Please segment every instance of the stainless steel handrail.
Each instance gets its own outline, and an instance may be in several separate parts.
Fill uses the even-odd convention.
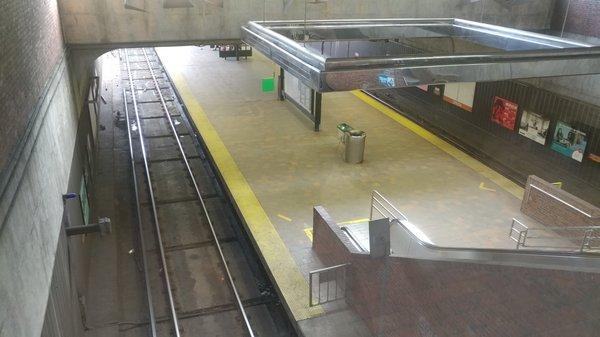
[[[350,238],[350,241],[357,250],[363,252],[368,252],[368,250],[363,247],[350,231],[347,227],[343,226],[339,228]]]
[[[157,210],[149,167],[147,154],[144,141],[143,130],[139,115],[136,96],[136,90],[133,81],[128,52],[129,51],[125,50],[126,67],[128,74],[130,89],[138,132],[138,136],[142,153],[145,171],[148,187],[148,192],[150,196],[151,205],[155,228],[156,236],[162,268],[162,272],[168,299],[169,311],[172,321],[175,336],[180,337],[179,324],[175,307],[174,299],[171,286],[162,238],[160,231],[160,226],[157,214]]]
[[[156,320],[154,309],[149,276],[146,252],[146,248],[141,217],[141,210],[138,192],[138,184],[136,174],[136,170],[135,159],[133,149],[129,112],[125,88],[123,88],[123,98],[129,144],[130,156],[134,188],[136,207],[136,213],[137,219],[141,253],[144,282],[148,306],[150,327],[152,337],[157,337]]]
[[[575,206],[565,201],[558,197],[551,194],[539,187],[532,184],[529,185],[529,186],[556,200],[557,201],[573,209],[587,217],[591,219],[596,218],[597,218]]]
[[[594,247],[591,243],[592,240],[600,239],[600,236],[593,235],[596,233],[600,233],[600,226],[584,226],[562,227],[544,227],[530,228],[517,219],[513,217],[509,234],[510,239],[511,239],[517,243],[516,249],[527,246],[527,239],[542,239],[548,241],[582,240],[580,245],[561,246],[548,244],[539,244],[531,247],[534,247],[552,249],[571,249],[578,248],[579,251],[600,249],[600,247]],[[556,237],[550,236],[536,235],[535,232],[583,232],[581,237],[568,237],[560,236]],[[517,223],[521,228],[516,228]],[[515,237],[515,233],[518,235]]]
[[[441,246],[421,240],[417,235],[415,235],[411,229],[398,219],[392,219],[391,222],[399,225],[409,233],[414,241],[419,245],[435,251],[462,252],[472,256],[477,256],[477,253],[505,253],[503,254],[517,253],[520,255],[529,255],[552,256],[572,257],[573,256],[586,256],[600,258],[598,254],[589,253],[577,251],[554,251],[534,249],[525,250],[494,248],[457,247]]]
[[[408,220],[407,217],[386,198],[379,192],[376,190],[372,191],[371,201],[370,220],[373,220],[373,209],[377,210],[381,215],[388,218],[393,219],[401,218],[403,220]],[[379,207],[383,208],[385,211],[384,213]],[[380,206],[378,207],[376,205],[376,204]],[[387,208],[391,208],[391,210]]]
[[[200,202],[207,221],[214,241],[229,282],[230,286],[235,298],[236,304],[243,318],[247,331],[251,337],[254,337],[254,333],[252,329],[247,315],[237,289],[235,285],[221,246],[213,224],[194,175],[182,145],[163,96],[159,85],[145,50],[143,48],[143,53],[147,63],[154,83],[162,105],[180,152],[190,178],[193,184],[195,191]]]
[[[576,263],[572,258],[578,258],[582,257],[595,259],[600,258],[600,255],[584,251],[553,251],[537,249],[520,250],[516,249],[488,248],[456,247],[441,246],[425,240],[420,237],[414,230],[414,225],[410,224],[404,215],[398,211],[405,218],[390,218],[390,225],[397,224],[409,235],[409,239],[418,246],[398,247],[397,251],[402,251],[402,248],[410,248],[422,247],[427,249],[427,253],[420,251],[430,258],[448,260],[472,260],[474,259],[487,260],[498,263],[517,263],[521,265],[528,262],[533,263],[547,263],[550,261],[556,261],[555,258],[565,258],[568,260],[561,260],[557,262],[564,263],[568,263],[567,267],[582,268],[580,267],[589,268],[592,263],[588,260],[582,260]],[[390,202],[378,192],[374,190],[374,195],[382,196],[385,201]],[[597,269],[597,262],[593,261],[594,269]],[[590,239],[600,239],[600,237],[590,237]],[[398,210],[393,204],[394,209]]]
[[[351,264],[347,263],[333,266],[319,269],[311,271],[309,271],[309,307],[315,306],[321,304],[328,303],[345,297],[346,291],[346,272],[345,268]],[[317,303],[314,303],[314,299],[312,285],[313,285],[314,275],[324,273],[331,272],[335,272],[335,293],[332,299],[329,296],[329,284],[327,287],[327,293],[325,301],[321,301],[321,292],[320,281],[319,284],[319,290],[318,299]],[[343,286],[342,288],[343,292],[342,297],[339,297],[337,290],[339,288],[338,281],[338,270],[343,270]]]

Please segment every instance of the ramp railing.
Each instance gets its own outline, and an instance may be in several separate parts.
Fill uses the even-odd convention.
[[[509,238],[516,242],[516,249],[525,248],[525,247],[564,250],[570,250],[583,252],[600,250],[600,226],[585,226],[563,227],[548,227],[532,228],[527,226],[517,219],[513,218],[509,233]]]
[[[408,220],[406,216],[400,211],[386,198],[379,192],[377,190],[373,190],[372,194],[371,203],[370,216],[370,220],[374,220],[384,218],[388,218],[392,221],[395,220],[404,221]],[[374,218],[378,213],[381,217]]]
[[[346,263],[316,270],[309,272],[309,306],[314,306],[331,302],[332,302],[346,298],[347,267],[350,265]]]

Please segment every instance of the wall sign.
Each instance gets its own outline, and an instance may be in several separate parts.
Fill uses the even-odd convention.
[[[550,120],[538,114],[525,110],[524,109],[521,119],[519,129],[519,134],[531,139],[540,144],[544,145],[546,144],[547,132],[549,128],[550,124]]]
[[[445,85],[444,96],[444,100],[449,103],[459,107],[464,110],[471,112],[472,110],[474,100],[476,84],[475,82],[470,82],[468,83],[453,83]]]
[[[586,134],[578,130],[574,129],[566,123],[559,121],[556,127],[553,140],[551,146],[552,149],[558,152],[579,162],[582,162],[587,144],[587,138]]]
[[[515,129],[517,110],[518,112],[518,104],[503,98],[496,96],[495,95],[492,107],[492,115],[491,120],[497,123],[510,130],[514,130]]]

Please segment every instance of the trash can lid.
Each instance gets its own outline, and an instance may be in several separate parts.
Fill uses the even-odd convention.
[[[349,131],[350,136],[355,137],[361,137],[365,136],[365,132],[360,130],[353,130]]]
[[[345,123],[341,123],[337,125],[337,127],[338,129],[343,132],[347,132],[353,130],[353,129],[349,124]]]

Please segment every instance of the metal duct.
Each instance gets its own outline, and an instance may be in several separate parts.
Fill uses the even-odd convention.
[[[437,83],[493,81],[524,78],[592,74],[600,73],[600,47],[590,45],[551,36],[459,19],[442,18],[438,19],[409,19],[278,21],[250,22],[242,28],[243,40],[261,52],[312,88],[320,92],[403,87]]]

